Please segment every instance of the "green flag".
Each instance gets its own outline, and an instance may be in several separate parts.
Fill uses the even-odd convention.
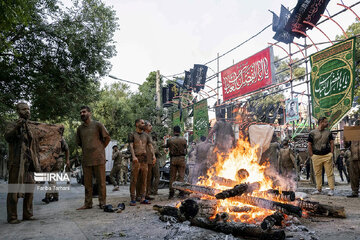
[[[176,111],[175,111],[172,116],[173,117],[172,122],[173,126],[179,126],[181,128],[181,132],[185,131],[184,130],[184,123],[180,118],[180,110]]]
[[[207,136],[208,134],[208,127],[209,123],[208,112],[207,100],[206,99],[194,104],[194,110],[193,125],[194,139],[197,140],[202,136]]]
[[[310,56],[311,68],[311,85],[312,107],[312,114],[317,120],[320,117],[327,117],[329,121],[329,127],[331,128],[351,109],[353,100],[354,90],[355,64],[354,60],[355,54],[355,37],[334,45]]]

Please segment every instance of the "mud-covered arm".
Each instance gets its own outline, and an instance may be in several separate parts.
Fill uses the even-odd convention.
[[[18,121],[13,123],[9,123],[6,127],[4,136],[7,142],[10,142],[14,140],[19,138],[21,134],[20,131],[21,125],[19,123],[19,119]]]

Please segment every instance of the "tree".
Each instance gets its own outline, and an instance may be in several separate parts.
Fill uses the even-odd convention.
[[[99,79],[109,71],[110,65],[107,59],[111,58],[115,53],[114,43],[112,39],[114,32],[117,28],[115,13],[112,9],[106,6],[99,0],[91,0],[75,1],[73,6],[67,9],[61,8],[56,0],[33,0],[20,2],[29,2],[15,7],[15,15],[21,14],[19,18],[5,14],[1,20],[0,24],[7,27],[1,36],[0,41],[5,44],[0,48],[0,116],[12,109],[15,102],[25,100],[30,102],[34,119],[47,120],[58,122],[64,119],[77,116],[78,108],[81,104],[92,102],[96,99],[99,86]],[[0,4],[10,11],[15,6],[7,1]]]
[[[96,119],[103,123],[109,132],[111,138],[118,141],[123,143],[127,142],[128,133],[134,130],[135,113],[133,111],[133,106],[129,104],[131,96],[132,96],[128,85],[120,83],[115,83],[109,86],[105,86],[101,91],[99,100],[95,103],[93,109],[93,113],[94,119]]]

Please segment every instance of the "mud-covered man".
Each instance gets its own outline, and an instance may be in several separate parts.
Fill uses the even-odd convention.
[[[105,156],[105,149],[111,139],[104,125],[91,119],[91,109],[87,106],[82,106],[80,110],[80,116],[83,123],[78,128],[76,138],[77,143],[82,149],[83,156],[82,165],[84,175],[85,195],[85,204],[76,210],[92,209],[92,195],[93,191],[92,182],[93,174],[95,177],[99,194],[99,207],[102,209],[106,203],[106,194],[105,165],[106,161]]]
[[[130,202],[130,206],[136,206],[136,196],[135,194],[136,190],[137,182],[140,181],[139,193],[136,194],[140,197],[140,204],[149,204],[151,203],[147,200],[145,198],[147,179],[148,168],[147,153],[147,148],[153,153],[153,148],[151,138],[148,134],[144,132],[145,127],[145,123],[143,119],[136,119],[135,122],[136,129],[134,133],[129,134],[128,140],[129,142],[129,146],[132,158],[131,169],[130,192],[131,201]],[[153,162],[157,161],[154,154],[153,154]]]
[[[167,144],[163,147],[168,148],[169,148],[170,160],[170,170],[169,193],[169,199],[173,198],[175,192],[173,186],[172,188],[172,184],[175,180],[183,182],[184,180],[186,165],[185,157],[187,153],[187,142],[185,138],[180,136],[180,134],[181,130],[179,126],[175,126],[173,129],[174,136],[167,140]],[[180,192],[180,197],[182,197],[184,193]]]
[[[117,145],[115,145],[111,148],[113,148],[112,156],[113,164],[112,170],[111,170],[110,175],[110,179],[111,183],[114,185],[113,191],[118,191],[119,189],[121,173],[121,165],[123,157],[121,152],[119,150]]]
[[[235,146],[235,135],[231,124],[230,123],[225,121],[225,117],[223,112],[219,111],[216,116],[217,120],[215,125],[210,132],[208,138],[210,138],[211,139],[214,134],[215,136],[215,145],[217,150],[222,153],[227,153],[231,148]]]
[[[334,143],[334,139],[331,132],[327,129],[328,125],[328,121],[326,117],[320,117],[318,121],[318,128],[313,130],[309,133],[308,142],[308,147],[309,155],[311,156],[315,175],[316,180],[316,184],[317,190],[312,194],[320,194],[322,191],[322,170],[324,166],[327,177],[330,190],[328,193],[329,197],[334,195],[335,180],[334,177],[333,161]]]
[[[33,220],[33,192],[34,188],[33,186],[34,182],[33,175],[34,172],[40,172],[40,165],[38,157],[39,150],[38,139],[30,129],[29,127],[30,111],[28,104],[24,103],[18,103],[16,108],[19,119],[15,122],[9,124],[5,131],[5,138],[9,145],[9,160],[8,165],[9,175],[9,179],[8,183],[12,185],[9,189],[7,197],[7,221],[11,224],[16,224],[20,222],[17,217],[17,204],[19,198],[24,198],[23,203],[23,220]]]
[[[289,146],[288,141],[289,140],[284,140],[283,142],[283,146],[280,150],[279,155],[279,165],[278,169],[280,169],[281,175],[285,177],[286,178],[294,178],[296,175],[296,164],[295,157],[292,151]]]

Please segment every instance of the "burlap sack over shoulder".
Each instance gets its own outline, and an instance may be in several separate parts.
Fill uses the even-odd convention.
[[[254,146],[258,145],[258,159],[260,159],[260,156],[269,148],[274,132],[275,128],[269,125],[253,125],[249,127],[249,136],[251,145]]]
[[[56,171],[60,170],[58,166],[61,166],[62,163],[58,163],[57,161],[64,161],[59,157],[61,150],[61,138],[60,129],[64,126],[57,124],[50,124],[34,122],[30,122],[29,127],[34,136],[36,136],[38,140],[40,152],[39,153],[39,158],[41,169],[42,171],[47,172],[52,171]]]

